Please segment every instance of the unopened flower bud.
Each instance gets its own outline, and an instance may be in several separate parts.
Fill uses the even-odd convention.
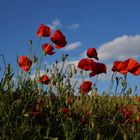
[[[62,62],[65,62],[65,57],[63,53],[62,56]]]
[[[50,72],[49,71],[48,67],[46,70],[46,73]]]
[[[124,80],[122,80],[122,87],[125,87],[126,83],[126,81]]]
[[[69,75],[69,76],[71,79],[73,75],[72,71]]]
[[[73,74],[76,74],[77,72],[76,68],[73,69]]]
[[[80,74],[83,75],[83,71],[81,69]]]
[[[66,54],[65,53],[65,57],[68,57],[70,55]]]
[[[33,63],[36,63],[38,59],[36,56],[33,56],[33,61],[32,59]]]
[[[58,60],[56,60],[56,64],[58,64]]]
[[[31,47],[32,44],[32,40],[29,40],[28,42]]]

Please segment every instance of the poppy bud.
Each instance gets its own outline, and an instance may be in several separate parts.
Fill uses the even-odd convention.
[[[69,76],[71,79],[73,75],[72,71],[69,75]]]
[[[83,75],[83,71],[81,69],[80,74]]]
[[[57,59],[55,63],[58,64],[58,60]]]
[[[76,68],[73,69],[73,74],[76,74],[77,72]]]
[[[46,71],[47,74],[49,71],[48,67],[45,71]]]
[[[31,47],[32,45],[32,40],[29,40],[28,42]]]
[[[65,57],[63,53],[62,56],[62,62],[65,62]]]
[[[33,56],[33,61],[32,59],[33,63],[36,63],[38,59],[36,56]]]
[[[130,94],[132,93],[132,89],[130,87],[127,91],[127,94],[131,95]]]
[[[125,87],[126,85],[126,81],[124,80],[123,79],[121,85],[122,83],[122,87]]]

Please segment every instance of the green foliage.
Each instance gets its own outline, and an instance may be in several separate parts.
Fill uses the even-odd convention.
[[[129,121],[123,114],[120,110],[121,107],[128,105],[132,103],[135,107],[135,112],[133,109],[133,118],[136,118],[136,116],[140,111],[140,103],[136,101],[136,97],[128,97],[102,96],[97,96],[99,95],[91,96],[86,95],[76,96],[74,95],[74,91],[71,84],[71,80],[72,76],[76,73],[75,67],[71,65],[67,68],[57,68],[57,62],[55,63],[51,71],[51,81],[48,87],[47,95],[43,89],[37,88],[39,89],[33,87],[38,84],[37,81],[31,80],[29,77],[24,80],[24,76],[19,78],[22,79],[19,84],[15,87],[12,80],[13,73],[10,65],[8,65],[5,74],[1,80],[0,85],[0,139],[5,140],[12,139],[16,140],[29,139],[40,140],[44,139],[49,140],[63,139],[70,140],[85,139],[89,140],[96,139],[133,139],[139,135],[140,131],[139,122]],[[61,112],[62,107],[68,108],[70,110],[67,112]],[[127,93],[130,94],[131,90],[128,89]],[[56,88],[56,93],[51,89]]]

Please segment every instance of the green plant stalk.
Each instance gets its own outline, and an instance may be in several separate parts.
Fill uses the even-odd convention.
[[[110,86],[108,90],[108,91],[109,96],[112,91],[113,86],[114,82],[114,78],[116,74],[116,73],[113,72],[112,76],[111,77],[111,81]]]
[[[1,53],[0,56],[2,57],[4,64],[5,72],[5,74],[7,70],[6,66],[6,62],[4,57]]]

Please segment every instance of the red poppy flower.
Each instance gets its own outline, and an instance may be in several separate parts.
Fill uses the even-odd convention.
[[[87,94],[92,88],[92,82],[90,81],[84,81],[80,86],[80,93],[83,94]]]
[[[45,54],[52,55],[56,52],[53,52],[54,49],[53,46],[49,43],[47,44],[42,45],[42,48]]]
[[[68,108],[64,107],[63,106],[60,110],[60,112],[66,114],[70,112],[70,110]]]
[[[115,72],[116,71],[122,74],[127,74],[128,72],[128,70],[126,70],[127,64],[127,62],[117,61],[116,60],[113,64],[112,71]]]
[[[131,58],[128,59],[124,61],[115,61],[113,64],[113,66],[112,71],[116,71],[123,74],[127,74],[129,72],[133,74],[134,75],[139,75],[140,73],[140,64],[135,60]]]
[[[95,48],[89,48],[87,51],[87,56],[90,58],[94,58],[98,60],[99,60],[98,57],[98,56],[97,52]]]
[[[92,59],[84,58],[85,59],[81,59],[78,64],[78,67],[83,70],[88,71],[92,71],[96,64],[95,63]]]
[[[92,77],[99,74],[104,73],[106,73],[107,68],[105,64],[101,63],[95,63],[95,66],[91,73],[90,72],[89,76]]]
[[[126,119],[127,119],[132,116],[133,113],[131,109],[132,108],[128,109],[127,106],[122,107],[120,108],[120,112],[123,114]]]
[[[131,70],[129,70],[129,72],[136,76],[140,75],[140,65],[136,67]]]
[[[23,71],[29,71],[29,70],[32,65],[32,61],[26,56],[23,55],[19,58],[18,63],[20,67],[21,67]]]
[[[51,35],[51,31],[50,27],[47,26],[43,24],[40,24],[40,25],[38,29],[37,34],[39,37],[49,37]]]
[[[137,68],[135,67],[139,66],[139,63],[135,60],[131,58],[128,59],[124,62],[127,62],[128,63],[127,68],[128,71],[134,69],[132,68]]]
[[[60,49],[64,47],[66,47],[64,46],[68,43],[67,42],[65,37],[60,30],[56,30],[55,32],[51,37],[51,41],[56,44],[56,48]]]
[[[140,74],[140,64],[135,60],[131,58],[131,59],[126,60],[128,61],[128,63],[127,70],[131,73],[136,76]]]
[[[49,77],[46,75],[44,75],[40,77],[38,81],[39,82],[43,84],[48,85],[50,81]]]

